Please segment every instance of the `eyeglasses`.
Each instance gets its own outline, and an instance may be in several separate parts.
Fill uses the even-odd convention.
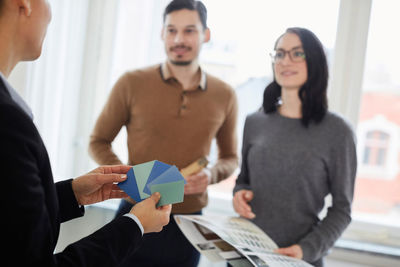
[[[299,63],[304,61],[306,57],[304,51],[299,48],[295,48],[288,51],[281,49],[276,50],[270,53],[271,58],[273,62],[273,63],[278,64],[282,62],[287,54],[288,54],[291,61],[295,63]]]

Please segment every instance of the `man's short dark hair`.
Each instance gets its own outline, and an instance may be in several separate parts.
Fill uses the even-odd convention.
[[[189,0],[174,0],[169,3],[165,9],[163,16],[163,20],[165,23],[166,16],[170,13],[174,11],[183,10],[181,9],[195,10],[198,12],[200,19],[204,29],[207,29],[207,10],[205,6],[201,1]]]
[[[4,2],[4,1],[5,0],[0,0],[0,16],[3,8]]]

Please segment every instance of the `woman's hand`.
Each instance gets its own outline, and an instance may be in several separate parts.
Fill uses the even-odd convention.
[[[78,203],[81,205],[86,205],[95,203],[114,198],[125,198],[129,196],[119,188],[116,183],[124,181],[126,178],[126,174],[132,166],[122,165],[116,165],[114,166],[101,166],[97,168],[85,175],[81,176],[77,178],[72,181],[72,188]]]
[[[138,218],[142,225],[145,233],[155,232],[159,232],[164,228],[162,227],[169,223],[172,206],[171,204],[163,206],[157,208],[156,205],[159,201],[161,197],[160,193],[156,192],[146,199],[138,203],[133,206],[130,212]]]
[[[233,205],[236,212],[241,216],[248,219],[252,219],[256,216],[252,211],[251,206],[247,203],[252,200],[254,196],[252,191],[250,190],[239,190],[234,194],[233,201]]]
[[[296,245],[288,246],[290,247],[280,248],[276,249],[274,252],[284,255],[289,256],[295,258],[302,259],[303,257],[303,253],[302,249],[300,245],[294,244]]]

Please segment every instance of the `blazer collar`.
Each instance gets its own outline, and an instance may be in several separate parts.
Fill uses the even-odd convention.
[[[12,87],[8,82],[2,73],[0,71],[0,83],[1,81],[0,87],[4,94],[9,97],[11,101],[12,101],[21,109],[32,119],[33,119],[33,114],[31,109],[30,108],[23,99]]]

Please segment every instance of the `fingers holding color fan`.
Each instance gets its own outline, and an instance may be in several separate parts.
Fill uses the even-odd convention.
[[[119,183],[118,186],[137,202],[139,202],[149,197],[155,192],[159,192],[161,194],[161,198],[157,205],[158,206],[183,202],[184,192],[184,186],[186,181],[176,166],[171,165],[155,160],[133,166],[127,174],[127,179],[123,182]]]

